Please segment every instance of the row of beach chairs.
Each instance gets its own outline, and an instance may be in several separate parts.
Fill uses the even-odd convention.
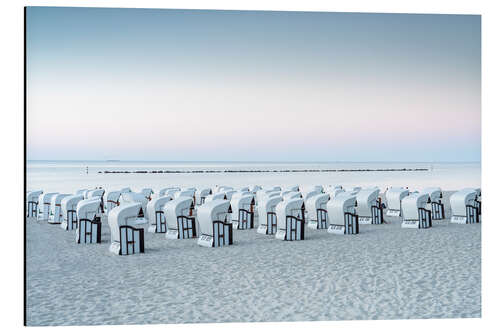
[[[181,239],[198,238],[199,245],[211,248],[233,244],[233,230],[257,229],[258,234],[273,235],[276,239],[292,241],[304,239],[306,228],[323,229],[332,234],[359,234],[359,224],[384,224],[384,208],[387,216],[401,218],[401,227],[423,229],[432,227],[432,221],[446,218],[441,188],[427,188],[420,192],[411,192],[406,188],[390,188],[385,191],[386,204],[381,202],[380,189],[355,187],[347,190],[339,186],[318,186],[301,191],[299,186],[263,188],[259,186],[246,187],[237,189],[227,186],[217,186],[213,188],[188,188],[172,187],[164,188],[156,193],[149,187],[135,193],[129,188],[107,192],[103,189],[79,190],[74,194],[44,193],[40,191],[27,192],[27,218],[59,225],[66,230],[76,230],[76,243],[101,243],[102,218],[106,216],[111,232],[110,252],[121,255],[144,252],[144,231],[165,234],[166,239]],[[450,222],[464,224],[480,222],[481,210],[480,189],[467,188],[452,194],[450,201],[452,216]]]

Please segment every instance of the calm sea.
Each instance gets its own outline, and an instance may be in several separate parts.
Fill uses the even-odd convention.
[[[429,186],[438,186],[445,190],[457,190],[464,187],[481,187],[481,163],[438,163],[372,162],[368,163],[352,162],[326,162],[308,163],[296,162],[292,163],[270,162],[160,162],[138,161],[27,161],[27,190],[41,189],[48,192],[72,193],[79,189],[101,186],[109,190],[131,187],[135,191],[149,186],[155,190],[169,186],[205,186],[226,185],[236,187],[255,184],[266,186],[275,185],[341,185],[345,187],[360,186],[379,186],[382,190],[389,186],[408,186],[414,190]],[[284,170],[328,170],[403,169],[429,169],[425,171],[352,171],[318,172],[239,172],[207,173],[206,171],[245,170],[279,171]],[[135,171],[205,171],[204,173],[135,173]],[[107,174],[103,171],[130,171],[130,173]]]

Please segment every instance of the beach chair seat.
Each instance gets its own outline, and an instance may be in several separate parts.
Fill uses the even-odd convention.
[[[328,223],[328,216],[326,208],[326,204],[330,199],[330,195],[327,193],[318,193],[310,197],[305,202],[305,206],[306,220],[308,228],[313,229],[327,229],[329,224]]]
[[[275,236],[276,239],[291,241],[300,240],[304,240],[305,230],[305,213],[304,215],[305,207],[304,202],[302,198],[295,198],[282,201],[276,205],[277,230]]]
[[[80,244],[84,244],[101,243],[101,219],[97,215],[99,212],[101,201],[99,198],[95,197],[94,198],[81,200],[77,204],[76,212],[78,221],[76,233],[76,242]]]
[[[165,216],[163,210],[164,206],[167,202],[172,200],[172,197],[168,196],[163,196],[161,197],[152,199],[148,204],[147,207],[148,216],[148,220],[150,224],[148,230],[149,232],[158,233],[167,233],[167,226]]]
[[[65,230],[73,230],[77,229],[78,225],[77,208],[78,203],[83,200],[83,195],[72,195],[64,197],[61,202],[61,208],[63,219],[61,224],[61,228]]]
[[[136,221],[143,204],[139,202],[126,202],[112,209],[109,213],[108,219],[111,235],[111,243],[109,249],[111,252],[117,255],[131,255],[145,252],[144,229],[141,224],[137,225]]]
[[[205,203],[198,208],[198,217],[200,228],[200,236],[197,241],[198,245],[206,247],[219,247],[233,244],[233,228],[231,223],[228,219],[228,215],[232,213],[230,201],[221,199],[217,199]]]
[[[339,194],[327,203],[327,209],[329,224],[327,231],[329,233],[342,235],[347,234],[359,234],[359,223],[358,216],[355,209],[356,201],[356,196],[346,192]]]
[[[409,228],[424,229],[432,227],[432,215],[430,210],[426,209],[427,206],[430,202],[430,196],[426,193],[421,193],[415,192],[403,198],[401,203],[403,220],[401,226],[403,228]]]
[[[196,218],[193,214],[194,207],[194,201],[192,197],[188,196],[181,196],[165,203],[163,210],[167,225],[166,239],[185,239],[197,237],[197,231]]]

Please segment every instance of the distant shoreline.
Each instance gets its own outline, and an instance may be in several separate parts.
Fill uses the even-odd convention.
[[[134,174],[141,173],[139,174],[154,173],[152,174],[159,173],[161,174],[166,173],[287,173],[294,172],[292,173],[301,172],[401,172],[424,171],[430,171],[430,168],[385,168],[383,169],[297,169],[275,170],[149,170],[151,171],[143,170],[130,171],[122,170],[117,171],[115,170],[111,171],[107,170],[102,171],[98,171],[99,174],[127,174],[131,173]]]

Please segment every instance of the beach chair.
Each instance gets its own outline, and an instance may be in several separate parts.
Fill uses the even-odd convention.
[[[111,210],[119,205],[119,199],[122,192],[120,191],[109,191],[111,192],[106,192],[103,197],[104,206],[104,210],[107,215]]]
[[[38,209],[39,197],[43,194],[43,190],[38,190],[34,191],[31,191],[27,193],[26,202],[26,214],[27,218],[37,218],[38,213]]]
[[[148,219],[150,224],[148,230],[149,232],[158,233],[167,233],[167,226],[165,217],[163,209],[165,204],[173,199],[172,197],[168,196],[163,196],[161,197],[152,199],[147,206]]]
[[[451,217],[450,223],[465,224],[479,223],[480,221],[479,209],[480,205],[478,205],[478,192],[474,189],[470,188],[466,188],[461,190],[454,193],[450,196],[450,203],[452,216]]]
[[[275,238],[277,239],[290,241],[299,240],[304,240],[305,214],[304,215],[305,207],[304,202],[302,198],[296,198],[283,201],[277,204],[276,208],[277,228]]]
[[[245,230],[254,228],[254,212],[255,200],[254,195],[249,192],[240,193],[234,194],[230,201],[231,206],[233,211],[231,219],[234,229]]]
[[[357,186],[355,187],[354,187],[346,191],[347,192],[349,192],[354,195],[358,195],[356,194],[359,193],[362,189],[361,187]]]
[[[234,190],[234,188],[229,186],[219,186],[217,185],[215,189],[215,192],[224,192],[232,190]]]
[[[327,193],[329,194],[331,199],[332,199],[337,196],[337,195],[341,193],[345,193],[345,190],[340,187],[327,187],[325,191],[325,193]]]
[[[357,197],[349,193],[341,193],[327,203],[327,215],[328,213],[329,226],[327,230],[328,233],[344,235],[345,234],[359,234],[359,225],[358,216],[355,210],[356,198]]]
[[[233,195],[237,193],[237,191],[233,190],[227,190],[229,191],[225,191],[224,193],[227,199],[227,200],[231,200]]]
[[[190,198],[194,200],[196,190],[191,188],[189,189],[184,189],[180,191],[175,192],[173,197],[176,199],[182,197],[186,197]]]
[[[101,214],[104,213],[104,202],[103,198],[105,193],[105,190],[101,188],[97,188],[97,189],[90,190],[86,192],[85,198],[88,199],[96,198],[100,200],[99,212],[97,213]]]
[[[262,190],[262,187],[258,185],[253,185],[249,187],[250,189],[250,193],[251,191],[254,195],[260,190]]]
[[[383,224],[383,205],[379,196],[380,192],[379,188],[367,188],[359,191],[356,195],[356,199],[357,203],[356,210],[359,220],[359,224]]]
[[[143,188],[141,191],[142,194],[149,200],[151,200],[152,196],[154,193],[154,191],[150,188]]]
[[[119,255],[130,255],[140,253],[144,253],[144,231],[143,224],[137,225],[136,221],[142,206],[140,202],[128,202],[122,204],[119,206],[112,209],[109,213],[108,220],[111,236],[111,243],[109,248],[110,252]]]
[[[205,201],[207,196],[211,194],[212,194],[212,192],[211,188],[200,188],[202,189],[198,189],[195,193],[195,202],[197,206],[204,204]]]
[[[193,216],[194,204],[193,198],[188,196],[182,196],[165,203],[163,210],[167,225],[166,239],[185,239],[197,237],[196,218],[197,217]]]
[[[409,195],[402,199],[401,205],[402,211],[403,221],[401,225],[402,228],[411,228],[424,229],[432,227],[432,218],[430,210],[426,209],[427,205],[431,202],[429,195],[426,193],[420,193],[416,192]]]
[[[200,229],[200,236],[197,241],[198,245],[206,247],[219,247],[233,244],[233,230],[231,222],[228,219],[228,214],[232,213],[230,202],[229,200],[216,199],[201,205],[198,209],[198,217]]]
[[[120,206],[122,202],[124,203],[140,203],[141,207],[135,221],[135,225],[140,225],[144,228],[148,226],[147,213],[147,205],[149,201],[143,193],[128,192],[126,193],[122,193],[120,197]]]
[[[441,220],[445,218],[444,203],[443,205],[442,200],[443,196],[441,188],[437,187],[430,187],[422,190],[420,193],[424,194],[428,194],[430,198],[430,203],[428,203],[426,208],[431,211],[431,216],[432,220]]]
[[[387,216],[397,217],[401,217],[401,200],[409,195],[409,190],[404,188],[395,188],[391,187],[386,191],[387,211]]]
[[[98,197],[93,197],[95,198],[81,200],[77,204],[76,212],[78,221],[77,225],[76,236],[76,242],[82,244],[101,243],[101,219],[97,215],[99,211],[101,202]]]
[[[308,199],[314,196],[323,193],[317,189],[314,189],[310,191],[306,191],[301,193],[302,197],[304,200],[304,202],[307,202]]]
[[[43,193],[39,195],[38,202],[39,202],[38,207],[39,209],[37,215],[37,220],[40,221],[48,221],[50,213],[50,210],[52,197],[58,194],[57,192],[53,192],[49,193]]]
[[[207,196],[205,199],[205,203],[215,200],[227,200],[226,194],[223,192],[218,192]]]
[[[481,189],[479,188],[465,188],[468,190],[474,190],[476,193],[477,194],[476,199],[474,202],[474,204],[477,209],[478,220],[480,223],[481,219],[481,198]]]
[[[84,200],[83,195],[81,194],[79,195],[72,195],[64,197],[61,202],[61,208],[63,219],[61,224],[61,228],[65,230],[74,230],[78,227],[77,206],[80,201]]]
[[[299,192],[300,190],[300,189],[299,185],[292,185],[284,187],[283,191],[288,191]],[[275,190],[280,187],[276,187],[272,190]]]
[[[179,187],[167,187],[162,189],[158,192],[158,196],[161,197],[167,195],[172,196],[173,198],[173,193],[174,193],[181,190]]]
[[[61,223],[63,219],[63,214],[61,208],[61,203],[62,199],[68,196],[70,196],[70,194],[58,194],[56,195],[55,195],[51,198],[50,213],[48,220],[49,225],[50,224],[61,224]]]
[[[127,187],[123,188],[119,191],[122,193],[127,193],[132,192],[132,191],[130,187]]]
[[[258,233],[263,234],[271,235],[277,233],[277,224],[276,207],[283,199],[278,195],[267,196],[262,198],[260,203],[257,209],[259,218],[259,225],[257,231]],[[275,194],[280,192],[272,192]]]
[[[302,198],[302,194],[300,192],[290,191],[285,191],[281,193],[281,197],[282,197],[284,201],[294,199],[300,199]]]
[[[307,223],[308,228],[313,229],[327,229],[329,224],[328,223],[328,216],[326,208],[327,203],[330,199],[330,195],[327,193],[316,193],[318,194],[309,197],[305,202],[305,207]]]

